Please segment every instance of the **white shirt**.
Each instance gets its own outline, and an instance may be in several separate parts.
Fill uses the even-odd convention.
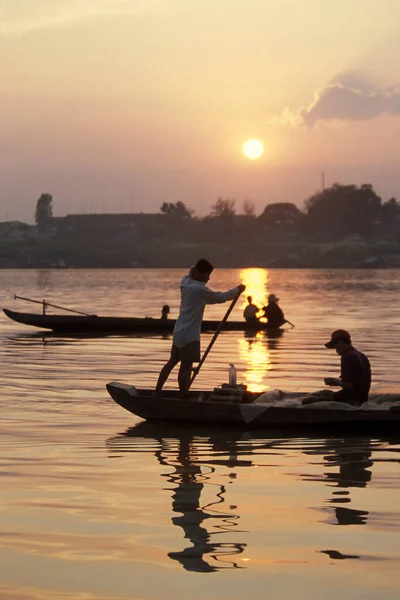
[[[238,286],[225,292],[217,292],[206,287],[205,283],[195,280],[188,276],[184,276],[181,281],[181,298],[180,313],[174,328],[173,339],[173,343],[180,348],[194,341],[200,341],[201,325],[206,304],[211,304],[222,303],[228,300],[233,300],[239,291]]]

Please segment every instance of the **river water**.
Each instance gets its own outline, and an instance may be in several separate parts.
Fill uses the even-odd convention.
[[[154,387],[161,364],[168,358],[171,337],[118,336],[85,338],[49,336],[1,316],[0,340],[2,393],[0,440],[0,599],[27,600],[209,599],[253,597],[279,599],[398,598],[400,557],[399,543],[400,431],[398,437],[320,437],[286,437],[278,433],[144,423],[112,402],[104,388],[107,381],[123,381],[142,387]],[[320,390],[324,376],[338,376],[339,358],[323,347],[333,328],[349,329],[355,345],[371,358],[375,391],[400,390],[398,302],[400,291],[400,271],[360,270],[215,270],[209,286],[223,291],[243,281],[254,298],[263,303],[270,292],[277,294],[286,317],[296,326],[274,339],[260,333],[250,339],[240,332],[221,333],[194,385],[201,390],[227,381],[229,363],[235,362],[239,380],[255,391],[277,388],[293,391]],[[15,294],[102,315],[158,316],[164,303],[171,305],[171,317],[178,315],[180,270],[67,270],[0,270],[3,307],[39,313],[40,306],[12,299]],[[215,305],[206,309],[207,318],[221,319],[229,305]],[[231,316],[240,320],[245,298]],[[176,387],[176,373],[166,387]],[[202,336],[203,351],[211,336]]]

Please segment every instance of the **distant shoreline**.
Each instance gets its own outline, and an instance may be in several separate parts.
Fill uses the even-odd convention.
[[[142,266],[73,266],[69,267],[35,266],[0,266],[0,271],[20,270],[23,271],[45,270],[58,271],[83,270],[154,270],[160,269],[167,270],[187,269],[188,265],[183,266],[181,265],[172,266],[158,265],[150,265]],[[255,269],[278,270],[361,270],[369,271],[374,270],[396,270],[400,269],[400,265],[370,266],[351,266],[347,265],[339,266],[311,266],[305,265],[287,266],[246,265],[227,266],[216,262],[217,269]]]

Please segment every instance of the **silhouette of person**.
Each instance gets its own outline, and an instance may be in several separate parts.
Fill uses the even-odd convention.
[[[201,496],[205,487],[210,488],[216,486],[210,480],[215,470],[213,463],[231,467],[252,465],[251,460],[239,461],[237,455],[237,445],[235,440],[231,438],[209,437],[210,444],[228,453],[228,457],[215,461],[198,461],[197,448],[193,433],[189,433],[181,427],[171,427],[145,422],[127,431],[125,436],[139,439],[143,437],[155,439],[159,444],[153,454],[161,465],[171,467],[173,471],[163,475],[173,487],[172,500],[172,523],[182,528],[185,538],[192,544],[180,551],[167,553],[169,557],[182,565],[185,570],[206,573],[228,568],[245,568],[228,557],[243,553],[247,544],[234,542],[215,542],[213,536],[231,532],[239,518],[238,514],[225,510],[219,510],[215,507],[225,504],[226,486],[217,484],[216,500],[205,505],[201,506]],[[209,531],[208,525],[212,520],[215,531]],[[211,564],[205,559],[208,554],[216,564]],[[236,478],[236,473],[230,473],[230,482]],[[205,465],[208,465],[208,473],[203,473]]]
[[[164,305],[162,308],[161,319],[163,320],[167,320],[168,318],[169,312],[170,314],[170,309],[169,305]]]
[[[257,317],[257,313],[258,313],[260,309],[251,301],[253,301],[252,296],[248,296],[247,299],[248,303],[245,308],[243,312],[243,316],[246,322],[246,324],[250,325],[255,324],[256,326],[259,322],[259,319]]]

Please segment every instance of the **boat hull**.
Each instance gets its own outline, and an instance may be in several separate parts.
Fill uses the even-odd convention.
[[[133,414],[145,420],[155,420],[199,423],[226,426],[239,426],[249,428],[307,428],[316,431],[323,429],[344,429],[351,432],[368,430],[373,431],[400,431],[400,407],[393,405],[391,409],[369,409],[342,407],[329,409],[313,405],[297,407],[284,407],[269,405],[235,403],[201,399],[207,392],[191,392],[188,399],[178,399],[176,392],[166,392],[160,397],[151,395],[150,390],[139,390],[127,384],[113,382],[106,385],[109,393],[115,402]],[[390,395],[389,402],[400,401],[400,395]]]
[[[43,315],[32,313],[25,313],[13,311],[5,308],[3,311],[5,315],[16,322],[61,333],[146,333],[165,334],[172,333],[175,325],[175,320],[166,320],[151,318],[112,317],[104,316],[51,315],[49,314]],[[249,326],[243,321],[227,321],[224,325],[224,331],[246,331],[250,332],[265,331],[272,335],[280,336],[284,330],[269,327],[267,323],[261,323]],[[205,320],[202,324],[202,332],[215,332],[221,321]]]

